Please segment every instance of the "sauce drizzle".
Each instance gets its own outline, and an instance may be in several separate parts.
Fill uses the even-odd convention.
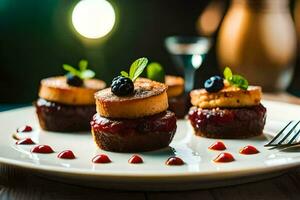
[[[239,153],[242,154],[248,155],[255,154],[259,153],[259,152],[254,146],[248,145],[246,146],[241,149],[240,149]]]
[[[52,148],[48,145],[40,145],[33,147],[31,150],[32,153],[41,153],[45,154],[52,153],[54,152]]]
[[[21,132],[31,132],[33,130],[31,126],[26,125],[21,127],[20,127],[16,130],[18,133]]]
[[[143,163],[143,159],[138,155],[134,155],[127,161],[131,164],[138,164]]]
[[[31,138],[27,138],[20,140],[15,143],[18,145],[28,145],[35,144],[32,140]]]
[[[71,150],[67,150],[60,152],[57,157],[63,159],[75,159],[76,158],[74,154]]]
[[[223,163],[226,162],[231,162],[235,160],[233,156],[231,155],[233,154],[227,153],[222,153],[220,154],[212,161],[217,162]]]
[[[171,157],[167,159],[166,164],[167,165],[178,165],[176,166],[180,165],[184,165],[184,162],[181,158],[177,157],[173,156],[175,157]]]
[[[94,163],[110,163],[111,161],[109,157],[105,154],[100,154],[96,156],[92,159],[93,164]]]
[[[226,147],[224,143],[220,141],[218,141],[214,143],[209,147],[209,149],[214,150],[221,151],[226,149]]]

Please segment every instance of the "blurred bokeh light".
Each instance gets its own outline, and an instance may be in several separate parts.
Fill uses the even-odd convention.
[[[72,23],[76,31],[81,35],[87,38],[92,39],[97,39],[105,36],[111,31],[114,26],[115,22],[115,12],[113,7],[108,1],[104,0],[82,0],[76,4],[72,13]]]

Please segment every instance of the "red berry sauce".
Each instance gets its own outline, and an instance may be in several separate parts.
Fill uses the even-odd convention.
[[[171,157],[167,159],[166,164],[167,165],[184,165],[184,162],[181,158],[177,157],[173,156],[175,157]]]
[[[252,154],[256,154],[260,152],[253,146],[249,145],[244,147],[238,152],[241,154],[249,155]]]
[[[125,135],[129,135],[137,130],[142,133],[157,132],[164,132],[168,133],[176,130],[176,118],[175,114],[169,111],[167,111],[155,115],[134,119],[109,119],[101,116],[97,114],[95,114],[91,122],[92,129],[96,132],[103,132],[115,134]]]
[[[67,150],[60,152],[57,157],[63,159],[75,159],[76,158],[74,154],[71,150]]]
[[[20,140],[15,143],[18,145],[28,145],[35,144],[32,140],[31,138],[27,138]]]
[[[209,149],[214,150],[221,151],[226,149],[226,147],[223,142],[219,141],[218,141],[214,143],[209,147]]]
[[[25,125],[26,126],[19,127],[17,130],[18,134],[20,132],[31,132],[33,130],[31,126]]]
[[[212,161],[216,162],[220,162],[222,163],[227,162],[231,162],[235,160],[233,156],[231,155],[233,154],[227,153],[222,153],[220,154]]]
[[[93,164],[94,163],[110,163],[111,162],[110,158],[106,155],[105,154],[101,154],[96,156],[92,159]]]
[[[137,155],[134,155],[127,161],[131,164],[138,164],[143,163],[143,159],[141,157]]]
[[[40,153],[45,154],[52,153],[54,152],[52,148],[50,146],[46,145],[40,145],[36,146],[33,148],[31,150],[32,153]]]

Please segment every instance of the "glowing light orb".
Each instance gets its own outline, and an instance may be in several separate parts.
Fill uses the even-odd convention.
[[[94,39],[100,38],[108,34],[112,29],[115,23],[115,12],[112,6],[108,1],[104,0],[83,0],[78,2],[74,9],[72,13],[72,23],[76,31],[81,35],[87,38]]]

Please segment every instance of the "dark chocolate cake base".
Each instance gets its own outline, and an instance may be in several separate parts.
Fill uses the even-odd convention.
[[[40,98],[35,103],[36,108],[36,112],[38,117],[41,128],[48,131],[66,132],[89,131],[90,129],[90,122],[93,116],[96,112],[96,105],[91,105],[75,106],[62,104],[45,100]]]
[[[247,138],[250,137],[257,136],[262,134],[266,119],[266,109],[262,104],[256,106],[237,108],[224,108],[206,109],[202,109],[194,107],[191,108],[188,116],[191,123],[195,131],[196,135],[210,138],[227,139]]]
[[[174,113],[170,111],[167,111],[156,115],[135,119],[111,119],[99,116],[98,114],[95,114],[91,123],[92,129],[92,133],[95,141],[99,148],[109,151],[120,152],[139,152],[155,150],[163,148],[168,146],[171,142],[176,131],[176,118]]]
[[[181,96],[168,98],[168,102],[169,106],[168,109],[174,112],[177,118],[179,119],[183,119],[187,113],[186,104],[186,100],[184,96],[184,95]]]

